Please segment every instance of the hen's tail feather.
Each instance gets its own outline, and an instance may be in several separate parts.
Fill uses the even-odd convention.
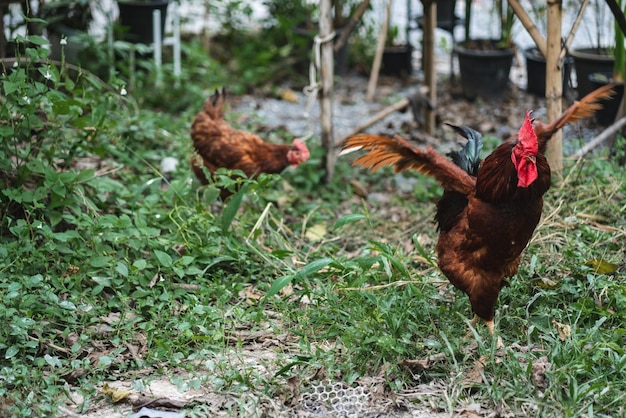
[[[615,94],[614,88],[614,84],[610,84],[599,88],[591,92],[578,101],[573,104],[567,109],[556,119],[547,125],[539,122],[535,122],[535,130],[538,136],[540,151],[543,152],[547,143],[553,135],[567,123],[574,122],[580,119],[593,116],[597,110],[601,109],[602,105],[601,101],[608,99]]]
[[[430,147],[422,149],[403,138],[399,136],[391,138],[375,135],[362,134],[351,137],[344,143],[343,150],[358,149],[363,149],[370,152],[357,158],[353,163],[375,171],[385,166],[394,166],[395,172],[411,169],[431,176],[441,183],[444,189],[457,191],[467,196],[474,192],[475,179],[459,167]]]
[[[477,131],[467,126],[458,126],[447,123],[446,124],[455,130],[459,134],[468,140],[461,150],[457,151],[452,151],[447,154],[455,164],[464,170],[469,174],[475,177],[476,176],[481,163],[480,156],[480,152],[482,148],[482,135]]]
[[[214,94],[205,100],[203,107],[203,111],[215,120],[223,118],[223,113],[224,105],[226,101],[226,90],[224,86],[220,89],[216,89]]]

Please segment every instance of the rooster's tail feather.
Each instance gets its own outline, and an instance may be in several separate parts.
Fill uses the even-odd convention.
[[[447,154],[455,164],[474,177],[476,176],[481,163],[480,154],[482,147],[482,135],[477,131],[467,126],[458,126],[447,123],[446,124],[455,130],[459,134],[468,140],[466,144],[459,151],[452,151]]]
[[[567,123],[574,122],[580,119],[590,117],[594,115],[596,111],[602,108],[602,101],[611,98],[615,93],[614,88],[614,84],[609,84],[591,92],[578,101],[573,104],[567,109],[559,117],[549,124],[545,125],[535,122],[535,130],[538,136],[540,152],[544,152],[547,141],[560,129]]]

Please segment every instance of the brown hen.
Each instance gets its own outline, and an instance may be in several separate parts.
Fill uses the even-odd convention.
[[[222,167],[232,170],[240,170],[250,178],[254,178],[261,173],[273,174],[282,172],[288,166],[296,166],[309,158],[309,152],[306,146],[302,141],[295,139],[292,145],[272,144],[264,141],[257,135],[249,132],[233,129],[224,119],[224,106],[226,98],[225,89],[216,90],[214,94],[205,101],[202,109],[195,118],[191,127],[191,135],[196,153],[192,156],[190,161],[193,171],[201,183],[207,184],[208,180],[203,169],[204,166],[212,175],[218,168]],[[221,196],[223,200],[232,193],[227,190],[221,190]]]

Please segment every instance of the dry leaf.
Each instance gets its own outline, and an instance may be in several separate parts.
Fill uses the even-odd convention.
[[[559,337],[562,341],[564,341],[571,336],[571,329],[570,325],[564,324],[562,324],[554,320],[553,319],[552,323],[558,331]]]
[[[458,416],[462,417],[471,418],[482,418],[483,415],[480,414],[481,410],[481,408],[480,404],[476,403],[472,403],[472,404],[465,406],[459,411],[458,412]]]
[[[485,364],[487,357],[482,355],[476,362],[473,367],[464,377],[461,384],[465,387],[473,386],[479,384],[483,383],[483,376]]]
[[[532,363],[532,380],[538,388],[539,387],[544,388],[548,386],[548,380],[546,376],[546,373],[550,366],[550,364],[546,356],[543,356],[538,359]]]
[[[298,96],[293,90],[289,89],[282,89],[280,93],[281,99],[291,103],[297,103],[299,99],[298,100]]]
[[[131,393],[131,391],[124,389],[116,389],[109,386],[108,383],[105,383],[102,392],[106,395],[110,396],[113,403],[117,403],[129,397]]]
[[[422,359],[407,359],[403,360],[398,363],[399,366],[403,366],[411,368],[417,368],[425,370],[427,369],[434,363],[445,360],[445,353],[439,353],[431,355],[426,358]]]
[[[350,183],[353,193],[359,197],[366,199],[368,197],[368,193],[366,188],[362,183],[357,180],[351,180]]]
[[[240,298],[242,296],[246,298],[248,302],[251,302],[259,300],[263,298],[263,295],[256,293],[254,287],[250,286],[249,286],[240,291],[239,294]]]
[[[554,289],[556,288],[558,284],[557,282],[547,278],[540,278],[538,282],[537,283],[539,287],[546,289]]]
[[[287,297],[291,296],[294,292],[293,287],[291,283],[289,283],[283,287],[280,291],[280,293],[283,297]]]
[[[596,274],[611,274],[616,272],[619,266],[607,261],[600,258],[596,258],[586,262],[585,264],[593,268]]]
[[[319,241],[323,239],[327,232],[327,228],[325,223],[319,223],[308,228],[305,233],[305,237],[310,241]]]

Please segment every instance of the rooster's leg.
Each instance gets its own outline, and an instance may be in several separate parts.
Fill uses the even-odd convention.
[[[495,327],[494,322],[495,321],[491,320],[489,321],[485,321],[485,325],[486,325],[489,331],[492,336],[495,335]],[[497,344],[496,349],[504,348],[503,342],[500,336],[498,336],[497,339]]]
[[[476,327],[480,320],[480,318],[479,316],[475,314],[472,320],[469,321],[469,324],[470,328],[467,333],[465,338],[469,338],[473,336],[472,329]]]
[[[470,322],[469,324],[471,327],[475,327],[478,323],[480,321],[480,317],[479,316],[475,314],[473,318]]]
[[[495,325],[493,320],[485,321],[485,324],[489,331],[492,336],[496,335],[495,334]],[[479,323],[481,319],[478,315],[474,315],[473,319],[469,323],[470,327],[475,328],[478,323]],[[500,336],[498,336],[496,349],[504,348],[503,342]],[[472,337],[472,332],[470,328],[467,333],[466,338]]]

